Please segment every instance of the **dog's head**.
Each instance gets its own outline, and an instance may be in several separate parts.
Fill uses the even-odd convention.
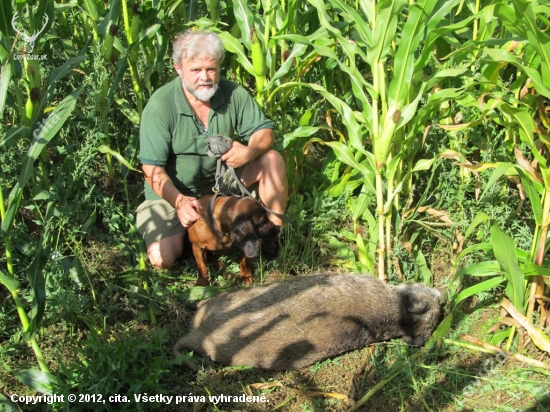
[[[228,202],[228,218],[231,223],[230,228],[230,236],[232,241],[235,246],[242,250],[247,258],[254,258],[258,256],[260,252],[260,241],[270,244],[274,242],[278,246],[278,235],[280,228],[270,221],[266,211],[259,202],[251,198],[245,197],[241,198],[237,198],[232,202]],[[264,252],[267,249],[263,248]]]

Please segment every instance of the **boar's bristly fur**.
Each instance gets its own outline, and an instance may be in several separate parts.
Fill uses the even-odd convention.
[[[267,369],[283,370],[302,368],[321,360],[374,343],[400,337],[410,344],[420,346],[428,340],[441,319],[440,291],[418,283],[405,283],[395,286],[389,285],[370,275],[318,274],[265,284],[249,289],[223,293],[200,303],[189,333],[179,340],[174,349],[176,354],[184,347],[220,363],[230,365],[247,365]]]

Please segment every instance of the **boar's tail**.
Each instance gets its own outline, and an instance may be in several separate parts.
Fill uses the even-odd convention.
[[[181,337],[176,343],[174,347],[174,353],[175,357],[179,357],[182,355],[180,351],[184,347],[185,337]],[[182,365],[193,371],[197,371],[198,369],[194,362],[191,361],[191,359],[185,359],[182,361]]]

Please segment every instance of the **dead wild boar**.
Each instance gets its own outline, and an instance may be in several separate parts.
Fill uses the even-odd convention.
[[[262,285],[254,288],[223,293],[199,303],[190,331],[175,344],[174,351],[177,357],[183,347],[225,365],[247,365],[265,369],[282,370],[302,368],[324,359],[377,342],[401,337],[409,344],[421,346],[428,340],[441,319],[441,292],[437,289],[416,283],[405,283],[395,286],[389,285],[370,275],[330,274],[316,274]]]

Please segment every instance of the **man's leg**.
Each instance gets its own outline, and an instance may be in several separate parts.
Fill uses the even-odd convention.
[[[184,237],[186,230],[178,219],[176,210],[167,202],[163,200],[144,201],[137,209],[136,214],[137,227],[143,238],[146,244],[149,260],[152,265],[160,269],[165,269],[170,267],[181,257],[184,247]]]
[[[286,166],[282,157],[279,153],[274,150],[270,150],[245,166],[241,178],[243,184],[247,187],[259,181],[259,196],[266,207],[277,213],[281,214],[285,213],[288,194],[288,183],[286,177]],[[269,214],[269,219],[278,226],[282,226],[282,220],[273,214]]]
[[[167,269],[174,265],[177,260],[181,257],[184,247],[184,232],[170,237],[165,238],[147,245],[147,251],[150,263],[155,267],[159,269]]]

